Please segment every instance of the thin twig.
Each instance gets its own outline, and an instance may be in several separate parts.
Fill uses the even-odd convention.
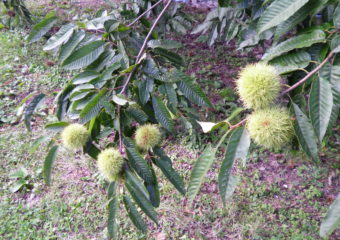
[[[128,25],[126,26],[131,27],[133,25],[141,18],[149,12],[154,8],[159,5],[159,4],[163,2],[163,0],[161,0],[159,1],[153,5],[148,9],[140,15],[132,22]]]
[[[323,62],[318,65],[315,69],[310,72],[303,78],[292,86],[287,89],[281,93],[281,97],[282,96],[286,94],[299,86],[306,81],[312,76],[320,70],[323,66],[324,65],[329,61],[334,54],[334,53],[332,50],[326,58],[325,58]]]
[[[147,35],[141,48],[137,56],[136,60],[136,64],[138,64],[141,62],[142,56],[147,46],[147,44],[152,33],[158,23],[168,8],[172,2],[172,0],[168,0],[168,2],[163,9],[156,19]],[[124,94],[131,79],[135,71],[138,66],[136,66],[130,73],[126,81],[123,86],[122,90],[121,90],[120,94]]]
[[[119,151],[122,155],[123,153],[123,148],[122,137],[122,133],[120,119],[121,119],[120,116],[120,106],[118,106],[118,119],[119,127],[118,125],[119,130],[118,128],[119,140]]]
[[[244,124],[247,120],[247,118],[244,119],[238,123],[234,125],[230,126],[230,129],[234,129]]]

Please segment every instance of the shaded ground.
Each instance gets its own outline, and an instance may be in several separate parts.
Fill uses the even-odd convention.
[[[51,111],[52,99],[48,101],[49,105],[42,106],[43,110],[35,120],[33,133],[28,133],[16,115],[20,110],[20,102],[32,93],[44,91],[50,92],[61,87],[71,77],[72,73],[62,71],[55,65],[48,64],[47,60],[53,62],[50,56],[40,50],[39,44],[27,46],[22,39],[23,34],[18,32],[0,32],[0,64],[1,105],[0,146],[0,179],[1,183],[0,196],[0,235],[2,239],[104,239],[106,234],[106,211],[105,186],[92,160],[75,153],[62,150],[56,162],[53,172],[53,183],[51,187],[46,187],[42,180],[41,168],[46,149],[45,144],[33,153],[29,151],[32,141],[45,133],[41,126],[48,121],[53,121],[52,117],[46,117],[46,113]],[[246,167],[239,166],[233,170],[241,177],[241,181],[234,195],[223,208],[221,203],[216,182],[221,159],[217,159],[191,209],[187,207],[185,198],[178,194],[170,184],[163,179],[160,185],[162,194],[161,206],[158,210],[160,221],[159,228],[149,221],[151,230],[147,235],[139,234],[128,219],[122,214],[119,219],[119,239],[156,239],[195,239],[220,240],[273,239],[319,239],[318,232],[320,222],[337,193],[340,184],[339,171],[340,127],[338,123],[334,135],[322,150],[322,164],[317,166],[298,153],[281,152],[272,153],[253,147]],[[214,50],[199,42],[193,36],[187,35],[179,39],[185,44],[181,52],[190,61],[188,73],[196,77],[214,103],[219,114],[218,118],[224,118],[233,106],[240,106],[233,91],[233,82],[240,67],[257,59],[259,52],[242,53],[236,52],[233,44],[227,46],[220,44]],[[187,183],[192,166],[199,153],[188,146],[184,139],[166,142],[166,150],[173,160],[176,167]],[[29,173],[27,188],[17,193],[12,193],[8,190],[17,180],[9,178],[9,173],[21,167],[25,167]],[[340,232],[335,232],[330,239],[338,239]]]

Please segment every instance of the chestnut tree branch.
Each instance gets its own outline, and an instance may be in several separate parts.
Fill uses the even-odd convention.
[[[281,93],[281,97],[282,96],[286,94],[299,86],[309,79],[312,76],[320,70],[323,66],[324,65],[329,61],[334,54],[334,53],[332,50],[324,60],[322,63],[321,63],[314,69],[306,75],[306,76],[296,83]]]
[[[159,4],[163,2],[163,0],[161,0],[159,1],[153,5],[148,9],[140,15],[132,22],[128,25],[126,26],[131,27],[133,25],[141,18],[149,12],[154,8],[159,5]]]

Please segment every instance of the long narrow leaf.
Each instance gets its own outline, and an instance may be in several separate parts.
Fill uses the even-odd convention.
[[[60,30],[49,39],[46,44],[42,49],[46,51],[51,50],[59,46],[65,42],[67,42],[70,38],[72,36],[75,26],[73,23],[70,23],[60,28]]]
[[[36,42],[37,41],[47,33],[54,25],[57,21],[57,17],[56,17],[53,15],[47,15],[47,17],[40,22],[34,26],[29,35],[27,39],[29,42],[30,43]]]
[[[162,126],[170,132],[173,132],[174,130],[174,124],[173,120],[172,120],[169,112],[164,104],[160,98],[156,96],[153,96],[152,99],[152,105],[154,109],[156,119]]]
[[[31,131],[31,122],[32,116],[34,112],[37,108],[41,102],[42,102],[46,95],[44,94],[40,94],[36,96],[33,99],[26,108],[24,112],[24,120],[26,127],[29,130],[27,131]]]
[[[339,194],[336,199],[331,205],[329,208],[329,209],[325,218],[321,224],[320,229],[320,236],[322,237],[326,237],[331,234],[334,230],[340,226],[340,194]]]
[[[139,189],[134,188],[127,180],[125,183],[125,185],[134,200],[147,216],[158,225],[157,214],[150,202],[147,198],[146,199],[142,193],[141,193]]]
[[[257,25],[257,30],[259,34],[273,27],[278,25],[289,18],[291,16],[295,14],[302,6],[306,4],[309,0],[276,0],[272,2],[272,3],[264,12],[261,16],[261,17]]]
[[[333,105],[332,85],[330,81],[331,65],[327,64],[320,70],[319,77],[313,82],[312,87],[310,93],[309,104],[309,108],[311,120],[315,130],[320,142],[321,142],[326,132],[331,117]]]
[[[308,47],[316,43],[324,42],[325,40],[325,33],[321,30],[312,31],[314,32],[299,35],[295,37],[289,39],[269,49],[269,50],[262,58],[263,60],[268,61],[274,58],[292,50],[302,48]]]
[[[180,175],[176,172],[168,162],[163,159],[161,159],[155,158],[155,161],[156,165],[160,168],[163,173],[167,178],[182,195],[185,195],[186,191],[185,192],[185,187],[183,181],[183,180]]]
[[[296,117],[296,123],[294,127],[298,140],[302,148],[309,157],[311,157],[314,162],[319,162],[317,139],[316,135],[315,135],[313,127],[309,119],[301,110],[297,104],[293,103],[293,107]]]
[[[118,204],[117,187],[117,183],[115,182],[111,182],[108,188],[108,197],[109,201],[108,206],[108,210],[109,212],[107,225],[108,233],[111,239],[116,239],[118,231],[118,225],[116,220],[118,211]]]
[[[103,107],[103,102],[107,101],[107,94],[108,90],[107,89],[103,89],[88,103],[87,104],[80,113],[80,121],[84,124],[86,123],[96,116],[97,116]]]
[[[61,46],[59,54],[59,60],[62,64],[63,63],[65,59],[69,57],[80,43],[85,37],[85,32],[83,31],[76,31],[78,32],[74,32],[70,39]]]
[[[57,155],[58,147],[59,146],[52,146],[50,150],[45,159],[43,169],[44,178],[46,185],[50,185],[51,181],[51,177],[52,167],[55,159]]]
[[[230,186],[236,185],[231,183],[231,170],[236,160],[241,159],[244,163],[249,149],[250,143],[250,138],[248,133],[245,128],[237,128],[233,133],[230,138],[226,149],[225,156],[221,166],[220,171],[218,178],[218,183],[219,187],[220,195],[222,199],[223,203],[225,203],[226,199],[231,192],[226,190],[230,189]]]
[[[131,220],[136,227],[136,228],[145,233],[147,232],[147,227],[144,221],[138,211],[134,204],[133,204],[131,199],[126,195],[123,196],[125,197],[123,197],[126,210]]]
[[[200,187],[205,176],[212,164],[215,158],[216,150],[211,147],[209,144],[201,155],[197,160],[194,166],[190,177],[189,184],[187,192],[188,200],[189,204],[191,205],[200,188]]]
[[[131,164],[131,165],[141,178],[145,180],[147,182],[152,182],[152,176],[150,168],[147,163],[142,157],[136,149],[137,148],[131,147],[127,147],[126,150],[129,161]]]
[[[197,84],[195,84],[191,78],[184,73],[180,71],[176,71],[173,75],[174,78],[180,79],[180,82],[176,84],[186,98],[187,98],[192,102],[200,106],[212,107],[212,105],[208,98]]]
[[[66,69],[70,70],[79,69],[87,66],[94,62],[102,53],[104,50],[105,42],[103,41],[94,41],[80,48],[74,52],[63,62],[62,66]]]

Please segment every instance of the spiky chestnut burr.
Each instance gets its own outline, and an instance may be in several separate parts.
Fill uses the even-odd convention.
[[[89,134],[87,130],[83,125],[79,124],[70,124],[69,126],[65,127],[61,134],[61,139],[64,146],[69,149],[76,150],[81,148],[85,145],[89,138]]]
[[[118,180],[119,176],[124,164],[124,159],[123,157],[117,149],[111,148],[110,148],[103,150],[98,156],[97,165],[99,170],[108,181],[114,181]]]
[[[275,108],[270,108],[256,111],[251,114],[248,119],[246,126],[252,139],[256,144],[261,145],[269,149],[273,149],[278,150],[291,141],[294,134],[293,125],[293,121],[288,111],[284,108],[274,107]]]
[[[274,67],[264,63],[257,63],[246,66],[240,73],[237,82],[236,80],[237,89],[238,93],[246,108],[257,110],[269,107],[278,96],[280,89],[280,78],[276,71]]]
[[[159,144],[161,140],[161,133],[158,126],[153,124],[146,124],[137,128],[135,136],[135,138],[137,146],[144,150],[148,150],[155,146]]]

